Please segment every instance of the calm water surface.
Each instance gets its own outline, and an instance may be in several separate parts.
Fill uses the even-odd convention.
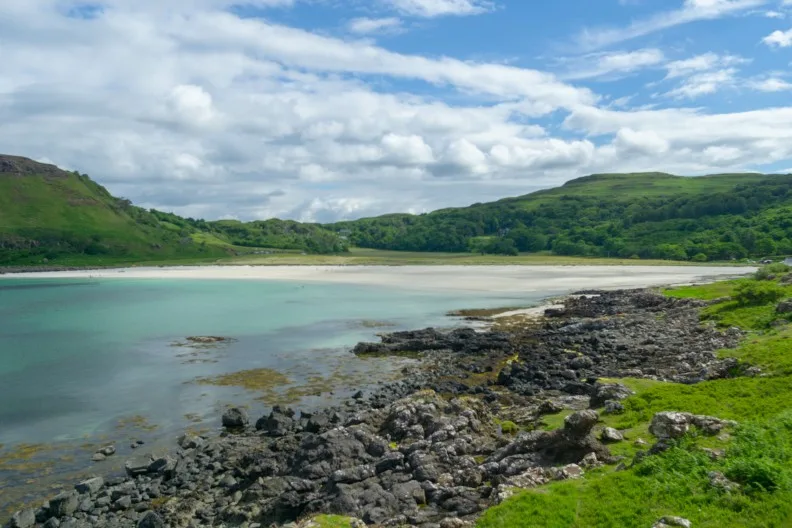
[[[530,304],[538,299],[519,296],[486,297],[479,294],[441,294],[345,285],[264,281],[81,279],[0,279],[0,445],[73,440],[111,434],[121,420],[142,416],[161,431],[177,429],[202,418],[212,418],[225,403],[247,403],[255,398],[241,390],[193,383],[196,378],[262,367],[284,371],[297,384],[313,376],[352,371],[371,371],[370,381],[388,373],[388,360],[359,360],[348,351],[357,341],[372,339],[381,328],[372,328],[362,321],[385,321],[398,329],[459,324],[444,315],[449,309]],[[237,340],[225,347],[195,354],[172,344],[193,335],[229,336]]]

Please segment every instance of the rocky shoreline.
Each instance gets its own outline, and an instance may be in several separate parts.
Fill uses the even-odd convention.
[[[607,444],[622,441],[621,432],[598,425],[599,413],[621,413],[621,401],[632,393],[625,386],[601,380],[628,377],[691,383],[743,374],[735,361],[718,359],[716,350],[735,347],[743,336],[737,328],[723,331],[698,321],[704,301],[671,299],[647,290],[581,292],[538,319],[502,318],[484,332],[466,328],[445,332],[432,329],[384,334],[380,343],[359,343],[352,352],[362,355],[414,355],[422,361],[404,373],[404,380],[382,385],[367,395],[360,392],[344,403],[312,414],[279,407],[252,423],[243,408],[228,409],[223,417],[224,433],[215,439],[185,433],[172,453],[140,455],[126,462],[126,477],[88,479],[40,506],[15,513],[8,527],[164,527],[301,525],[314,514],[329,513],[355,517],[361,525],[444,527],[469,526],[480,512],[521,490],[555,480],[579,478],[588,468],[611,464],[619,468],[634,462],[613,457]],[[664,442],[694,427],[713,435],[729,424],[716,418],[669,412],[656,414],[651,430],[657,441],[646,453],[663,449]],[[547,431],[542,417],[569,409],[570,413],[557,429]]]

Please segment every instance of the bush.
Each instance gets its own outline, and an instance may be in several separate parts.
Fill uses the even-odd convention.
[[[708,260],[708,256],[703,253],[699,253],[692,257],[693,262],[707,262]]]
[[[772,282],[748,281],[736,286],[734,298],[741,306],[749,306],[762,305],[775,302],[785,296],[785,292],[783,288]]]
[[[790,271],[790,267],[783,263],[779,263],[781,262],[767,265],[759,269],[754,275],[755,279],[760,280],[770,280],[774,278],[778,275],[787,273]]]

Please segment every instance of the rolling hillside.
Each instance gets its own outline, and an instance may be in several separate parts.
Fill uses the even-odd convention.
[[[103,187],[84,175],[19,157],[2,155],[0,159],[0,265],[52,264],[57,265],[109,264],[148,261],[152,262],[209,259],[249,252],[259,247],[317,252],[346,249],[338,236],[319,227],[276,220],[246,224],[185,219],[173,214],[139,208],[124,199],[114,197]]]
[[[396,250],[501,253],[549,251],[561,255],[708,261],[792,254],[792,175],[726,174],[698,177],[683,177],[660,173],[593,175],[573,180],[560,187],[513,198],[463,208],[445,209],[422,215],[399,214],[332,224],[329,228],[347,234],[352,244],[361,247]]]
[[[253,222],[197,220],[155,210],[145,210],[114,196],[86,175],[12,156],[0,156],[0,265],[50,264],[73,265],[210,260],[231,255],[269,251],[291,251],[319,254],[345,253],[349,246],[393,251],[473,253],[513,255],[519,252],[542,252],[570,256],[706,261],[792,255],[792,175],[724,174],[692,178],[661,173],[599,174],[572,180],[560,187],[468,207],[444,209],[423,215],[395,214],[325,225],[274,219]]]

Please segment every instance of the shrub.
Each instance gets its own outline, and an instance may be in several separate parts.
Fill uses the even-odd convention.
[[[786,295],[784,289],[775,283],[770,282],[746,281],[736,287],[734,297],[741,306],[751,306],[767,304],[777,301]]]
[[[693,262],[707,262],[708,260],[708,256],[703,253],[699,253],[692,257]]]
[[[781,262],[767,265],[761,268],[753,275],[756,280],[770,280],[774,278],[778,275],[787,273],[790,271],[790,267],[783,263],[779,263]]]

